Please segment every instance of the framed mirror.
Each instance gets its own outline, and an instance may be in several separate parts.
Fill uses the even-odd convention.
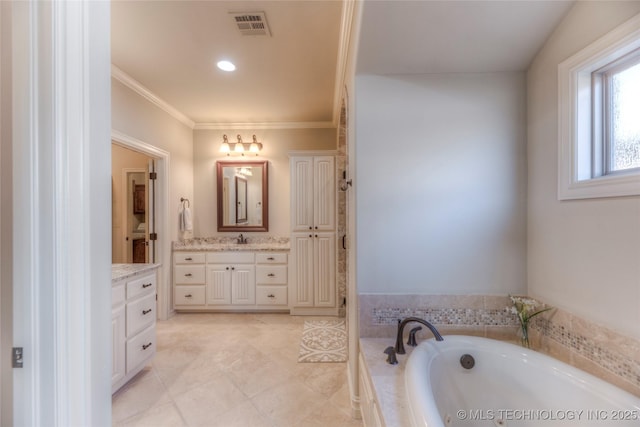
[[[217,215],[218,231],[268,231],[268,161],[240,161],[234,162],[218,161],[216,165],[217,209]]]

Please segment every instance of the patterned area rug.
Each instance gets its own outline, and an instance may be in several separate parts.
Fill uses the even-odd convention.
[[[345,362],[347,359],[347,337],[345,320],[307,320],[304,324],[298,361],[299,363],[330,362]]]

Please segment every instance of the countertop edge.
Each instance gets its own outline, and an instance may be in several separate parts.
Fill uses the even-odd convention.
[[[112,264],[112,284],[121,280],[136,276],[151,271],[158,269],[161,265],[156,263],[141,263],[139,264]]]

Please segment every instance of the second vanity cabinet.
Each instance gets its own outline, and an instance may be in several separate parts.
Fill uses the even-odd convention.
[[[116,391],[145,367],[155,354],[156,330],[156,267],[143,264],[134,264],[143,270],[113,281],[112,288],[112,393]]]
[[[288,256],[287,252],[256,251],[210,251],[208,252],[174,252],[174,295],[175,309],[179,311],[288,311],[288,288],[287,284]]]

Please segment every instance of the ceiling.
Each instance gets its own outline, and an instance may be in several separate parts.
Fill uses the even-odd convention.
[[[342,23],[342,2],[337,0],[171,1],[120,1],[112,1],[112,62],[117,79],[147,93],[192,126],[280,126],[335,127],[338,104],[337,71],[341,63]],[[364,2],[357,60],[357,74],[401,74],[459,72],[484,72],[525,70],[538,50],[571,6],[572,1],[421,1],[382,0]],[[241,35],[230,12],[264,12],[271,36]],[[216,69],[215,62],[227,58],[236,64],[237,71],[229,73]]]

